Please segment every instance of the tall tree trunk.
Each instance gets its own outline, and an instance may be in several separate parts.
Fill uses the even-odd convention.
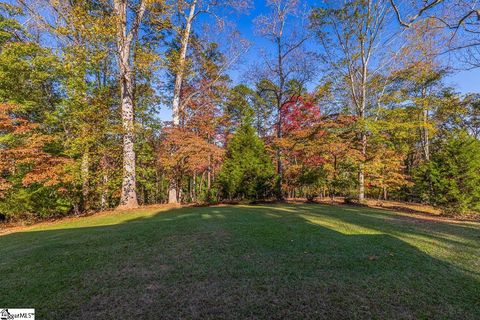
[[[204,188],[205,174],[207,172],[203,171],[202,174],[199,187],[199,193],[201,196]]]
[[[359,202],[363,202],[365,199],[365,163],[366,153],[367,137],[365,132],[361,132],[361,152],[362,158],[359,165],[358,181],[359,185],[359,189],[358,200]]]
[[[207,178],[207,191],[209,195],[211,188],[212,173],[211,164],[211,155],[208,156],[208,161]]]
[[[102,210],[105,210],[108,206],[108,182],[109,180],[108,175],[106,169],[103,174],[102,181],[102,186],[101,203],[100,205]]]
[[[427,161],[431,160],[430,159],[430,145],[429,136],[428,123],[429,119],[428,112],[428,102],[426,101],[427,97],[426,87],[425,87],[423,88],[422,89],[422,101],[423,105],[422,116],[422,135],[421,139],[424,159]]]
[[[134,147],[134,117],[133,94],[133,82],[131,78],[131,73],[127,71],[124,74],[121,80],[122,82],[121,89],[122,105],[121,109],[122,113],[123,135],[123,172],[122,189],[120,203],[120,208],[131,208],[138,207],[138,203],[136,189],[136,163]]]
[[[88,150],[86,150],[82,156],[81,168],[82,190],[82,199],[81,210],[84,211],[89,209],[88,203],[89,189],[89,173],[90,159]]]
[[[283,66],[283,58],[281,37],[277,37],[277,45],[278,63],[279,85],[279,89],[277,97],[277,138],[280,139],[283,137],[282,130],[282,123],[283,121],[282,112],[285,81]],[[276,197],[279,201],[283,200],[282,184],[283,182],[283,168],[281,160],[281,148],[277,147],[276,157],[277,163],[277,172],[278,178],[276,186]]]
[[[136,175],[134,143],[134,63],[131,58],[132,48],[132,43],[136,39],[140,25],[142,19],[146,8],[146,2],[141,0],[129,31],[127,31],[127,0],[114,0],[114,8],[117,18],[117,48],[118,62],[120,71],[121,105],[123,136],[123,174],[121,195],[119,208],[124,209],[138,207],[136,188]]]
[[[197,192],[196,187],[197,189],[197,184],[196,179],[197,181],[197,175],[196,171],[194,171],[193,178],[193,186],[192,201],[195,202],[197,201]]]
[[[168,203],[172,204],[177,203],[178,203],[177,192],[176,180],[172,178],[169,184],[168,197]]]
[[[277,165],[277,171],[278,179],[276,185],[276,196],[277,200],[283,200],[282,184],[283,182],[283,168],[281,158],[281,151],[280,147],[277,147],[276,155]],[[279,120],[279,122],[277,126],[277,138],[281,139],[282,138],[281,127],[281,120]]]
[[[362,45],[362,66],[361,89],[361,97],[359,115],[359,119],[361,123],[360,133],[361,153],[362,158],[359,167],[358,181],[359,185],[358,200],[361,204],[365,199],[365,165],[366,159],[367,137],[366,126],[365,121],[366,117],[365,115],[367,104],[367,92],[368,70],[368,60],[365,55],[365,52]]]
[[[194,0],[191,4],[189,14],[186,18],[186,23],[185,28],[181,37],[181,45],[179,58],[174,87],[173,105],[173,124],[176,126],[180,125],[181,121],[181,116],[183,111],[181,107],[181,100],[180,102],[182,85],[185,69],[186,57],[190,36],[192,23],[195,15],[195,11],[197,0]]]
[[[430,159],[430,143],[429,138],[428,119],[428,109],[424,109],[423,112],[423,127],[424,152],[424,156],[426,161],[429,161]]]
[[[108,200],[108,191],[109,193],[108,184],[109,180],[108,171],[108,157],[105,155],[103,155],[99,163],[99,172],[100,172],[102,176],[101,193],[100,202],[100,206],[101,210],[105,210],[109,205]]]
[[[183,109],[181,106],[181,91],[182,85],[185,69],[186,57],[190,36],[191,28],[195,13],[196,4],[197,0],[194,0],[190,6],[189,14],[186,18],[186,25],[182,35],[181,42],[180,54],[178,64],[178,68],[176,74],[174,88],[174,93],[172,106],[173,112],[173,125],[177,126],[181,125],[181,118],[183,114]],[[177,191],[178,187],[176,183],[176,179],[174,178],[170,181],[168,203],[179,203],[179,196],[177,195]]]

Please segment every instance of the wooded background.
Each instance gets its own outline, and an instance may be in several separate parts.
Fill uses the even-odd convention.
[[[35,219],[113,208],[130,208],[146,204],[186,202],[211,203],[226,200],[245,200],[329,197],[339,196],[361,203],[366,197],[425,203],[442,208],[447,213],[472,213],[480,211],[480,95],[449,87],[446,80],[455,72],[480,66],[480,11],[472,1],[454,0],[411,1],[377,0],[313,1],[269,0],[265,2],[198,0],[180,1],[159,0],[14,0],[0,3],[0,218],[6,220]],[[233,21],[249,21],[255,37],[245,37]],[[172,120],[159,118],[159,110],[168,110]]]

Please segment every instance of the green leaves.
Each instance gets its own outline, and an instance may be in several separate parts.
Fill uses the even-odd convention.
[[[480,141],[470,136],[462,131],[457,131],[449,134],[445,138],[436,142],[432,156],[432,160],[423,164],[416,170],[414,178],[416,185],[416,189],[421,200],[426,201],[440,207],[445,211],[449,213],[467,213],[472,210],[480,210]]]
[[[265,198],[271,195],[274,179],[274,167],[266,151],[263,143],[256,134],[254,129],[251,125],[251,122],[247,116],[241,125],[233,136],[227,147],[227,156],[224,162],[219,175],[219,184],[225,197],[232,199],[258,199]]]

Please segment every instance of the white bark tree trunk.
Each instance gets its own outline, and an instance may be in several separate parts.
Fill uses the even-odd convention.
[[[426,87],[422,87],[422,102],[423,106],[422,115],[422,119],[423,127],[422,125],[421,136],[422,134],[421,140],[423,151],[423,155],[425,160],[428,161],[430,160],[430,150],[429,131],[428,126],[429,118],[428,111],[427,92]]]
[[[138,206],[136,190],[136,166],[134,146],[134,116],[133,93],[133,82],[131,78],[130,72],[126,72],[122,78],[121,89],[122,105],[121,110],[122,114],[123,136],[123,171],[122,190],[120,203],[120,207],[125,208],[133,208]]]
[[[365,198],[365,170],[367,151],[367,133],[365,121],[366,119],[367,97],[368,75],[368,66],[370,58],[370,50],[365,50],[365,44],[362,39],[361,44],[361,59],[362,73],[360,81],[361,97],[360,103],[359,118],[361,122],[360,136],[361,152],[362,159],[361,159],[359,167],[358,181],[359,185],[358,199],[359,203],[364,202]]]
[[[430,144],[429,137],[428,120],[429,122],[428,115],[428,109],[425,108],[423,111],[423,131],[424,151],[424,156],[426,161],[429,161],[430,159]]]
[[[279,140],[283,138],[283,130],[282,126],[283,120],[283,111],[282,109],[284,101],[285,83],[284,67],[283,60],[284,54],[282,51],[282,33],[276,38],[277,46],[278,72],[279,80],[279,89],[277,95],[277,112],[276,135]],[[278,178],[276,186],[276,199],[279,201],[283,201],[284,199],[282,187],[283,183],[283,172],[282,155],[282,151],[280,146],[278,146],[276,151],[277,171]],[[282,22],[282,28],[283,30],[284,19]]]
[[[109,180],[108,175],[105,171],[103,174],[102,181],[102,188],[101,201],[100,206],[101,204],[101,209],[104,210],[108,208],[108,182]]]
[[[362,98],[360,114],[359,118],[361,122],[360,137],[361,150],[361,154],[362,158],[360,162],[359,167],[358,181],[359,185],[358,200],[361,204],[365,199],[365,167],[367,152],[367,135],[365,125],[365,120],[366,98],[366,81],[362,85]]]
[[[186,57],[190,36],[192,23],[195,16],[195,11],[197,0],[195,0],[191,3],[188,16],[186,16],[186,24],[182,34],[181,40],[180,57],[179,55],[178,68],[176,74],[174,88],[174,93],[172,106],[173,112],[173,125],[177,126],[181,125],[181,118],[183,113],[183,109],[181,105],[181,93],[182,85],[185,69]],[[168,203],[173,204],[179,202],[179,197],[177,194],[177,182],[174,177],[170,182],[168,194]]]
[[[359,172],[358,177],[359,189],[358,200],[361,204],[365,199],[365,161],[366,160],[362,159],[359,165]],[[364,131],[361,134],[361,153],[363,158],[367,157],[366,156],[366,153],[367,137]]]
[[[185,69],[186,57],[190,36],[192,24],[195,14],[196,4],[197,0],[195,0],[191,3],[188,16],[186,16],[186,22],[185,29],[182,34],[181,40],[180,57],[179,55],[178,68],[176,74],[174,89],[174,94],[172,108],[173,106],[173,124],[176,126],[180,125],[181,119],[180,119],[183,111],[181,105],[181,91],[182,85]]]
[[[121,195],[119,209],[125,209],[138,207],[136,188],[136,167],[134,145],[134,63],[131,57],[132,45],[137,36],[138,30],[146,8],[146,1],[141,1],[138,7],[136,14],[133,18],[133,22],[129,31],[127,31],[127,4],[128,0],[114,0],[114,8],[117,18],[117,48],[118,62],[120,71],[121,103],[122,124],[123,132],[123,175]]]
[[[89,186],[89,174],[90,160],[89,153],[88,149],[83,153],[82,157],[81,168],[82,190],[82,199],[81,210],[88,210],[88,206]]]

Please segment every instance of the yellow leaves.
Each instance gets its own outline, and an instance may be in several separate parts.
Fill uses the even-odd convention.
[[[72,39],[74,43],[82,42],[99,43],[113,39],[116,31],[115,26],[115,16],[107,10],[93,9],[81,2],[70,5],[66,5],[61,1],[50,1],[50,5],[59,14],[59,21],[55,26],[53,31],[58,35]]]
[[[152,72],[158,70],[159,67],[158,62],[161,60],[158,54],[145,48],[141,48],[138,46],[135,51],[135,60],[136,68],[141,72],[147,74]]]
[[[155,5],[160,5],[164,6],[165,4],[165,0],[143,0],[145,3],[147,7],[148,8]]]
[[[283,149],[288,149],[292,148],[295,143],[296,142],[292,139],[288,138],[273,138],[272,140],[272,144],[276,147]]]
[[[404,186],[408,186],[412,184],[408,179],[408,177],[404,172],[404,167],[405,155],[386,147],[377,149],[372,158],[369,159],[366,168],[366,179],[367,185],[374,187],[386,187],[395,189]]]

